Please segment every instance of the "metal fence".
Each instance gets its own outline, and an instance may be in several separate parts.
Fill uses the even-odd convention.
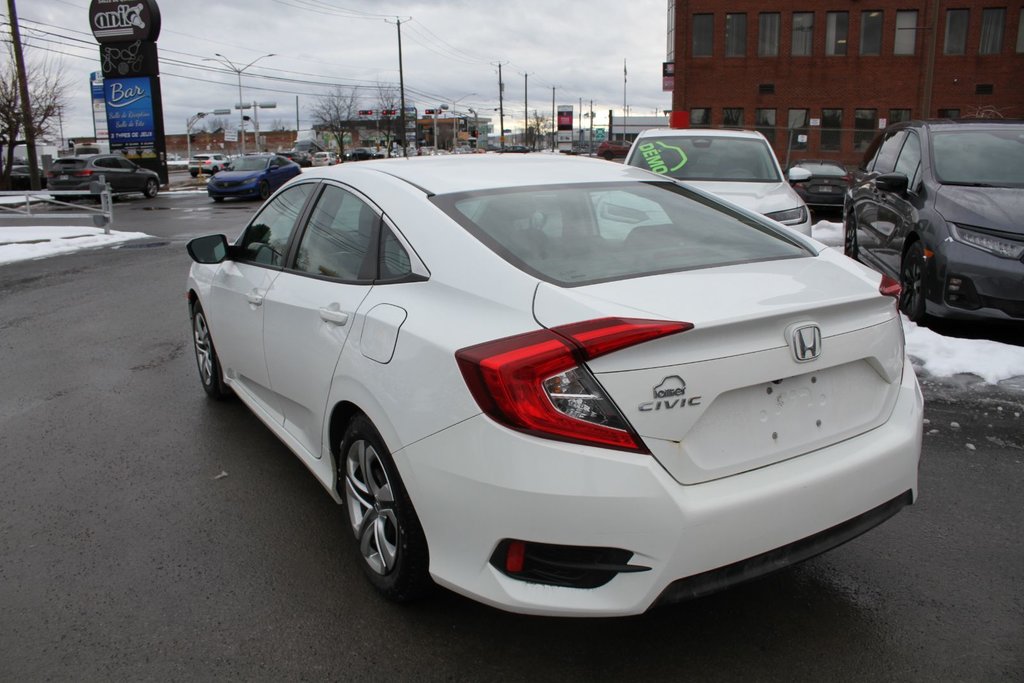
[[[0,197],[16,197],[23,198],[24,202],[12,203],[0,203],[0,218],[27,219],[37,219],[43,216],[48,220],[72,220],[91,219],[94,225],[104,229],[104,234],[109,234],[113,219],[113,200],[110,186],[101,175],[99,180],[91,182],[89,194],[85,195],[80,191],[10,191],[0,192]],[[95,205],[84,204],[79,201],[68,201],[75,199],[80,200],[86,195]]]

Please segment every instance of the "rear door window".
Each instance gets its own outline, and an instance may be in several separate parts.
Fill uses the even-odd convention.
[[[893,171],[900,150],[907,134],[904,130],[894,132],[885,138],[879,148],[875,157],[869,165],[868,170],[878,173],[889,173]]]
[[[352,282],[373,280],[376,266],[376,258],[368,258],[375,243],[381,219],[377,212],[354,194],[334,185],[327,185],[319,198],[298,247],[294,268],[300,272]]]

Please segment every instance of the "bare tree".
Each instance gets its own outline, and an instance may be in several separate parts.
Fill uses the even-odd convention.
[[[206,131],[212,134],[227,129],[229,122],[225,117],[219,116],[212,116],[206,118],[204,121],[204,127]]]
[[[329,93],[318,97],[311,108],[311,113],[315,125],[332,135],[336,139],[340,154],[344,154],[345,137],[346,133],[352,134],[357,123],[359,104],[355,88],[344,88],[336,85]]]
[[[527,133],[527,137],[532,143],[532,148],[536,149],[537,139],[539,135],[543,140],[543,136],[551,130],[550,117],[544,116],[535,109],[529,123],[529,127]]]
[[[290,130],[289,126],[283,119],[279,118],[275,118],[272,123],[269,129],[273,131],[285,131]]]
[[[29,95],[32,105],[32,128],[37,138],[55,135],[62,109],[68,108],[70,86],[61,63],[45,59],[27,64]],[[14,160],[15,147],[26,142],[26,130],[15,62],[9,50],[0,64],[0,146],[4,151],[3,170],[0,176],[0,187],[9,188],[10,168]]]
[[[377,83],[378,95],[378,127],[385,136],[386,153],[390,156],[390,152],[393,141],[400,140],[401,119],[400,114],[401,100],[399,91],[393,84]],[[387,117],[381,112],[395,112]]]

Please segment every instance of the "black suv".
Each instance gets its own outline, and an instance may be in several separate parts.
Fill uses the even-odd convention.
[[[148,198],[156,197],[160,187],[160,178],[156,172],[141,167],[126,158],[116,154],[98,154],[59,158],[54,161],[46,175],[48,189],[56,191],[79,191],[83,194],[90,194],[92,182],[102,176],[115,194],[134,193],[142,193]]]
[[[1024,121],[994,120],[938,120],[904,122],[888,127],[871,143],[844,199],[845,254],[901,281],[900,307],[909,318],[918,322],[928,315],[966,319],[1024,320]]]

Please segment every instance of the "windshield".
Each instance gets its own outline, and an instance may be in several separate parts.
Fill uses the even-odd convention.
[[[781,182],[780,176],[772,153],[766,142],[762,140],[708,135],[710,136],[685,136],[644,137],[633,146],[630,161],[630,165],[681,180],[747,182]]]
[[[980,129],[976,128],[935,132],[932,137],[935,177],[943,184],[953,184],[1000,187],[1024,187],[1024,125],[1001,125],[997,127]]]
[[[810,252],[780,230],[737,213],[714,201],[671,183],[658,182],[646,183],[626,183],[532,187],[435,196],[431,200],[484,244],[518,268],[547,281],[568,287],[663,273],[748,262],[808,256]]]
[[[238,171],[262,171],[268,166],[269,157],[243,157],[233,161],[231,170]]]

